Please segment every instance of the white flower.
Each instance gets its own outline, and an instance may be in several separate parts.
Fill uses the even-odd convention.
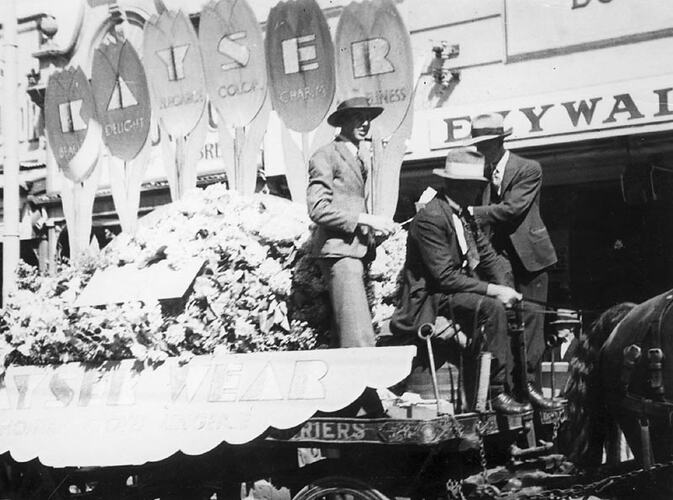
[[[268,282],[269,287],[271,291],[279,295],[284,296],[289,296],[291,292],[292,286],[292,276],[291,271],[286,269],[282,269],[277,273],[270,278]]]
[[[267,255],[267,249],[258,243],[252,240],[246,243],[243,254],[249,266],[253,268],[259,267],[264,261]]]
[[[170,345],[176,346],[182,342],[185,338],[185,330],[184,326],[175,324],[168,327],[166,330],[164,337],[167,343]]]
[[[234,331],[237,337],[244,337],[242,338],[251,337],[256,333],[256,327],[244,318],[236,318],[234,326]]]
[[[144,362],[147,358],[148,354],[147,348],[141,344],[137,343],[133,343],[130,348],[132,355],[137,359]]]
[[[268,257],[256,270],[258,276],[265,281],[268,282],[276,275],[283,271],[281,264],[277,261]]]

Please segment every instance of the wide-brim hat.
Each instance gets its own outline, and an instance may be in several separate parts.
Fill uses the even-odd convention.
[[[476,151],[470,149],[462,148],[449,151],[447,155],[444,168],[437,169],[433,169],[433,174],[444,178],[459,180],[488,181],[484,176],[485,159],[483,155]]]
[[[343,101],[342,101],[334,112],[328,116],[327,120],[328,124],[334,127],[340,127],[343,123],[346,117],[355,112],[365,113],[368,120],[372,120],[380,115],[383,111],[383,107],[370,106],[366,97],[354,97]]]
[[[513,131],[512,127],[505,129],[503,115],[499,113],[489,113],[475,116],[471,120],[471,135],[465,141],[461,141],[463,146],[468,146],[494,139],[504,137],[511,135]]]
[[[577,326],[581,325],[582,323],[579,312],[577,311],[565,309],[558,309],[556,318],[548,324],[559,327],[564,326],[564,327]]]

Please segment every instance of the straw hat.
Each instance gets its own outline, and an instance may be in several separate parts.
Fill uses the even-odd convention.
[[[488,113],[479,115],[472,118],[471,123],[471,136],[463,142],[463,146],[468,146],[494,139],[511,135],[513,128],[504,129],[504,117],[499,113]]]
[[[467,180],[488,181],[484,176],[484,169],[485,161],[483,155],[475,151],[464,148],[449,151],[447,155],[444,168],[438,169],[433,169],[433,174],[445,178],[460,180]]]

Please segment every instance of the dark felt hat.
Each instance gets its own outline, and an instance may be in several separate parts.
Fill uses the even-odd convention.
[[[355,97],[342,101],[334,112],[328,116],[327,121],[329,125],[336,127],[340,127],[346,117],[355,112],[364,112],[371,121],[383,112],[383,107],[369,106],[367,97]]]

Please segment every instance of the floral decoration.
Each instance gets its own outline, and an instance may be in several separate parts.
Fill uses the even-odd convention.
[[[135,235],[122,233],[98,254],[85,256],[76,262],[62,263],[53,275],[44,275],[26,265],[19,267],[17,288],[0,314],[0,355],[4,364],[48,364],[74,361],[89,362],[134,358],[145,364],[160,363],[169,356],[189,360],[191,356],[216,352],[238,353],[274,350],[306,350],[329,344],[330,309],[327,291],[316,261],[310,254],[311,226],[304,207],[280,198],[264,195],[242,196],[217,184],[202,190],[195,190],[179,201],[157,209],[142,219]],[[186,296],[178,307],[154,301],[125,303],[103,307],[75,307],[74,302],[97,270],[129,264],[142,268],[164,259],[170,268],[178,269],[195,258],[205,263]],[[376,259],[370,266],[368,284],[375,328],[381,332],[392,313],[398,286],[398,274],[404,262],[405,232],[401,231],[379,246]]]

